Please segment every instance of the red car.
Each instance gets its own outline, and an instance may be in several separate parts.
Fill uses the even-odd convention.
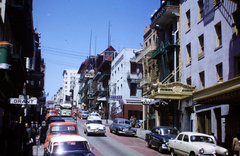
[[[44,148],[44,149],[47,148],[49,142],[51,138],[55,136],[66,135],[79,135],[78,127],[76,123],[72,122],[54,122],[50,124],[47,132],[47,137],[45,141]]]
[[[57,111],[54,109],[50,109],[52,110],[48,110],[45,117],[45,119],[46,121],[48,117],[53,115],[57,115]]]

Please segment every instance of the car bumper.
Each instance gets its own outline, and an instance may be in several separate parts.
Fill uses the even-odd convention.
[[[168,146],[166,144],[162,144],[162,149],[164,150],[168,150]]]
[[[101,130],[97,129],[99,130],[93,129],[89,130],[87,130],[88,133],[95,134],[105,134],[107,132],[105,130]]]
[[[126,131],[120,131],[119,129],[118,133],[120,134],[129,135],[136,135],[136,131],[128,131],[130,130]]]

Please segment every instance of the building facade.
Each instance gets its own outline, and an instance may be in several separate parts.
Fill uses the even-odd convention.
[[[72,95],[74,91],[74,89],[77,84],[75,83],[77,78],[79,78],[78,73],[77,75],[78,70],[73,70],[65,69],[63,72],[63,88],[62,86],[63,92],[63,103],[69,103],[73,101],[72,97],[74,96]]]
[[[142,89],[140,86],[140,81],[142,78],[142,65],[136,63],[136,59],[135,54],[136,53],[142,50],[143,49],[135,48],[123,48],[121,52],[114,59],[111,64],[111,74],[108,86],[109,86],[109,97],[110,95],[109,104],[110,118],[113,119],[117,117],[125,118],[126,119],[130,119],[131,116],[135,116],[138,119],[142,119],[142,105],[141,101],[142,93]]]

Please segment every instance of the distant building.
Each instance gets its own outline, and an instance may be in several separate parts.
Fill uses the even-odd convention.
[[[73,90],[73,92],[76,85],[76,79],[80,78],[79,77],[78,73],[77,75],[78,70],[71,70],[65,69],[63,72],[63,89],[62,87],[63,93],[62,91],[63,99],[63,103],[70,103],[72,99],[71,100],[72,96],[71,98],[72,95],[71,90]]]

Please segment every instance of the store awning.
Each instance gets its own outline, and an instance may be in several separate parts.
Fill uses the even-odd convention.
[[[106,97],[101,97],[103,98],[98,98],[97,101],[107,101]]]
[[[149,105],[155,104],[161,102],[161,99],[156,99],[158,100],[155,100],[149,103]]]

